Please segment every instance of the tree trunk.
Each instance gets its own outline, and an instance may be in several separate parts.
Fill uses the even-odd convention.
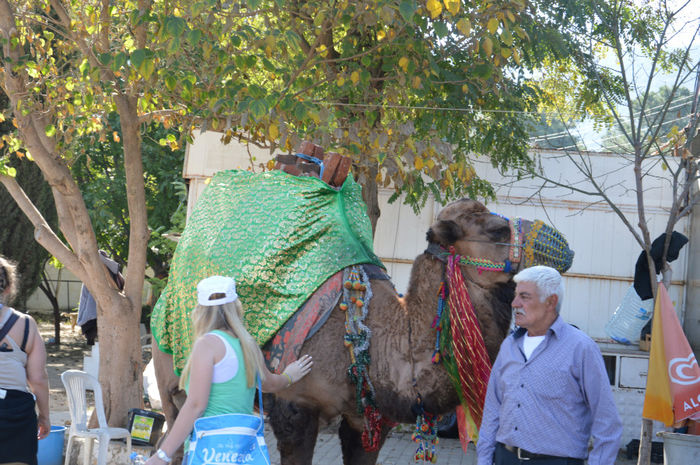
[[[128,409],[143,407],[142,392],[142,373],[141,364],[142,354],[140,342],[139,315],[127,298],[122,296],[109,308],[98,307],[99,316],[97,320],[100,349],[100,364],[99,377],[105,403],[105,413],[111,425],[126,425]]]
[[[366,179],[364,181],[362,191],[362,196],[367,208],[367,211],[371,224],[373,235],[376,231],[377,223],[381,213],[378,200],[378,187],[376,182],[376,178],[378,171],[378,167],[374,164],[368,171]]]
[[[41,281],[38,286],[52,305],[54,320],[54,341],[57,346],[61,344],[60,331],[60,310],[57,297],[54,292],[47,277],[44,269],[42,269],[41,276]]]
[[[639,453],[637,465],[650,465],[651,461],[651,455],[653,436],[653,420],[642,418],[640,437]],[[647,260],[649,269],[650,281],[654,300],[656,297],[658,288],[657,281],[655,264],[649,253],[647,253]],[[662,262],[663,267],[662,274],[664,283],[667,288],[670,285],[672,270],[667,266],[665,258]],[[667,253],[667,247],[665,247],[663,255],[665,257]]]
[[[653,428],[653,420],[646,419],[642,419],[640,438],[639,452],[637,465],[650,465]]]

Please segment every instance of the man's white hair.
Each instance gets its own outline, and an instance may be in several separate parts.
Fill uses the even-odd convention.
[[[558,296],[556,308],[557,313],[559,313],[563,302],[564,294],[564,287],[562,277],[558,271],[550,267],[538,265],[523,270],[516,274],[513,279],[516,283],[525,282],[531,282],[535,284],[538,290],[541,302],[545,301],[547,297],[554,295]]]

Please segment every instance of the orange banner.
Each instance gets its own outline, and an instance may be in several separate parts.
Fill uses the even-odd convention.
[[[700,368],[681,326],[668,293],[663,284],[659,283],[654,311],[649,366],[643,413],[644,418],[661,421],[667,426],[700,413]]]

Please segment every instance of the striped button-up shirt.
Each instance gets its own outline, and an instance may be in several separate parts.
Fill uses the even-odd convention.
[[[504,340],[491,372],[477,447],[478,465],[492,465],[496,442],[521,448],[530,452],[565,457],[588,459],[588,465],[613,465],[620,447],[622,425],[613,399],[608,377],[599,348],[590,337],[558,317],[547,332],[545,339],[526,360],[523,350],[524,328],[520,328]],[[593,450],[588,455],[588,442],[593,437]]]

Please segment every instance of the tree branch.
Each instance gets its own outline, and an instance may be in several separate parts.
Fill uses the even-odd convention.
[[[25,215],[35,228],[35,240],[79,277],[85,277],[85,269],[79,261],[74,253],[61,241],[51,228],[48,223],[23,190],[14,177],[4,175],[0,175],[0,181]]]

